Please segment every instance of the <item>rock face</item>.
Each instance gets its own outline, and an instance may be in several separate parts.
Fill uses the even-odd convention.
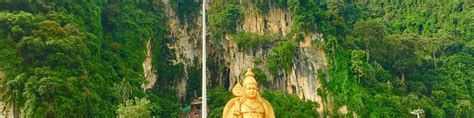
[[[290,15],[287,10],[281,9],[271,9],[267,15],[262,15],[258,14],[255,10],[251,9],[247,9],[245,14],[245,18],[243,22],[237,30],[248,32],[253,32],[262,35],[266,33],[275,34],[282,36],[286,36],[289,30],[291,23]],[[256,67],[266,70],[267,66],[266,64],[254,65],[255,58],[264,61],[269,51],[269,48],[260,47],[250,53],[254,55],[249,55],[244,52],[239,52],[236,43],[229,43],[228,45],[224,45],[224,49],[226,53],[224,55],[226,63],[230,70],[229,74],[230,84],[230,89],[237,82],[239,78],[242,78],[243,74],[247,68],[252,68]],[[273,79],[272,75],[267,71],[264,71],[268,78]],[[230,41],[229,37],[226,37],[228,42]]]
[[[163,0],[168,19],[168,25],[169,31],[172,37],[176,39],[173,44],[168,46],[175,51],[176,58],[173,62],[176,64],[181,63],[184,65],[184,69],[185,73],[183,73],[183,77],[178,79],[178,83],[175,88],[180,96],[184,95],[186,91],[188,71],[190,67],[200,67],[200,61],[195,61],[195,59],[200,60],[202,56],[201,53],[201,44],[200,46],[201,38],[201,31],[202,33],[201,26],[202,18],[199,14],[196,18],[188,19],[192,22],[181,22],[176,13],[172,8],[171,3],[170,5],[170,0]]]
[[[9,114],[4,111],[5,107],[5,104],[4,106],[3,102],[0,102],[0,117],[5,118],[7,118],[5,117]]]
[[[287,9],[270,9],[270,10],[266,15],[262,15],[258,13],[254,9],[250,8],[251,9],[246,9],[246,13],[245,19],[241,25],[240,30],[244,31],[253,32],[261,34],[263,34],[266,32],[272,33],[285,36],[288,34],[290,28],[291,22],[291,17]]]
[[[12,112],[10,112],[14,110],[13,109],[12,107],[7,107],[7,105],[5,105],[1,100],[0,103],[0,118],[12,118],[14,117]],[[4,79],[5,75],[3,71],[0,71],[0,81],[2,81]],[[2,93],[0,93],[0,96],[2,96]],[[1,84],[0,87],[3,87]]]
[[[317,89],[323,86],[320,81],[325,79],[317,77],[319,72],[327,73],[327,68],[326,55],[323,49],[317,44],[324,44],[324,40],[322,34],[315,33],[313,34],[306,34],[303,41],[297,43],[298,47],[293,58],[294,63],[292,69],[283,76],[274,77],[268,70],[268,66],[265,59],[270,52],[270,48],[276,44],[275,42],[263,45],[247,52],[239,50],[235,42],[232,41],[232,36],[228,35],[220,42],[220,45],[214,45],[210,44],[208,48],[208,62],[215,62],[212,64],[208,64],[208,72],[213,74],[208,74],[209,86],[215,86],[219,85],[227,87],[230,90],[236,82],[243,78],[243,75],[248,68],[260,68],[274,87],[269,89],[274,89],[283,90],[290,94],[297,94],[301,99],[318,102],[320,107],[318,109],[319,113],[323,111],[322,97],[317,94]],[[176,57],[175,63],[182,63],[186,71],[192,66],[200,65],[200,61],[194,59],[201,59],[201,27],[202,17],[198,16],[191,20],[193,22],[180,22],[172,8],[168,0],[164,0],[165,8],[169,19],[168,24],[171,35],[176,38],[175,43],[169,47],[175,49]],[[260,14],[252,8],[247,8],[244,14],[245,19],[241,22],[237,28],[238,31],[247,32],[252,32],[263,35],[275,35],[283,37],[288,35],[292,22],[291,16],[290,12],[286,9],[271,8],[267,14]],[[185,93],[187,84],[187,72],[185,72],[184,77],[178,80],[179,81],[175,88],[181,95]],[[210,69],[212,65],[215,69]],[[258,61],[263,63],[254,63]]]
[[[269,44],[270,46],[261,46],[250,52],[239,51],[236,44],[231,41],[232,36],[226,36],[226,40],[229,43],[222,43],[223,47],[223,54],[219,54],[224,56],[225,64],[230,71],[228,72],[229,88],[230,89],[242,78],[244,73],[247,68],[261,68],[273,85],[277,85],[273,89],[285,90],[289,94],[297,94],[301,99],[318,102],[320,105],[318,111],[323,112],[322,99],[317,93],[317,89],[321,87],[321,80],[325,80],[325,78],[318,78],[318,72],[327,73],[327,68],[326,55],[323,49],[317,45],[325,43],[324,42],[322,34],[309,34],[304,37],[304,40],[298,43],[298,47],[293,60],[294,63],[292,69],[287,73],[290,73],[281,77],[275,77],[268,71],[268,67],[266,64],[266,58],[270,51],[270,47],[276,44]],[[246,9],[245,20],[240,24],[239,31],[248,32],[253,32],[259,34],[276,34],[280,36],[286,36],[288,33],[292,22],[290,13],[285,9],[270,9],[269,13],[265,15],[257,14],[253,9]],[[255,61],[260,61],[264,63],[255,64]],[[279,82],[275,80],[284,80]]]
[[[144,76],[148,83],[141,86],[145,90],[152,88],[156,81],[157,77],[153,68],[152,67],[152,49],[151,40],[148,40],[146,46],[146,56],[145,60],[143,64]]]

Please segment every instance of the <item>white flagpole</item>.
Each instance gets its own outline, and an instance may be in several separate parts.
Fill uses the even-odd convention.
[[[208,0],[203,0],[202,5],[202,108],[201,109],[202,113],[202,118],[207,118],[207,91],[206,84],[207,86],[206,77],[206,1]]]

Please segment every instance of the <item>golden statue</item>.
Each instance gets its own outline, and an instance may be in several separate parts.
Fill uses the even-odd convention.
[[[273,109],[270,103],[266,100],[260,97],[259,92],[257,85],[258,85],[253,73],[251,69],[248,69],[245,75],[245,77],[243,81],[243,87],[239,82],[233,87],[232,92],[236,97],[227,102],[223,112],[223,118],[275,118]]]

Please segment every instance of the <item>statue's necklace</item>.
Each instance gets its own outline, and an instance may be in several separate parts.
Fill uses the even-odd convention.
[[[255,110],[261,105],[258,105],[258,102],[257,105],[248,105],[251,103],[245,102],[247,103],[243,103],[250,108],[250,109],[254,111]],[[256,102],[252,103],[255,104]]]

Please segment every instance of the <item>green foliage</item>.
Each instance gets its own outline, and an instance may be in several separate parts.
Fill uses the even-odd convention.
[[[171,7],[181,22],[187,22],[189,26],[194,24],[192,22],[194,18],[200,15],[199,12],[201,8],[202,2],[199,2],[195,0],[172,0],[174,1],[169,1],[169,3],[171,6]]]
[[[211,34],[213,43],[217,44],[220,40],[222,37],[223,39],[226,34],[232,34],[236,33],[236,28],[239,22],[243,20],[244,16],[243,18],[242,12],[239,6],[235,4],[231,3],[227,3],[223,4],[220,4],[211,6],[209,9],[209,18],[208,16],[209,22],[208,20],[209,26],[209,31]]]
[[[368,117],[388,117],[393,116],[408,117],[409,114],[405,113],[409,111],[407,111],[403,110],[402,98],[398,96],[389,95],[385,94],[378,94],[374,96],[372,101],[376,103],[372,103],[369,107],[370,110],[366,111],[370,113],[367,113]]]
[[[420,36],[416,35],[393,35],[386,38],[388,39],[385,41],[389,43],[389,49],[391,49],[392,53],[385,53],[384,56],[386,57],[390,57],[392,58],[387,58],[387,60],[377,60],[385,64],[389,63],[391,64],[393,68],[392,69],[396,72],[398,71],[399,74],[403,76],[406,72],[412,72],[420,63],[420,56],[416,54],[420,47],[417,43],[421,38]]]
[[[270,12],[269,0],[254,0],[253,3],[256,8],[257,8],[259,13],[262,14],[268,14],[269,10]]]
[[[37,1],[0,1],[1,7],[0,5],[1,10],[12,10],[21,11],[36,12],[40,11],[45,12],[43,11],[51,10],[52,8],[52,4],[51,2]]]
[[[61,116],[73,116],[77,117],[87,115],[82,113],[88,112],[86,109],[77,109],[77,107],[71,107],[74,106],[80,106],[85,107],[86,101],[89,97],[84,94],[82,94],[80,89],[85,86],[79,84],[84,82],[83,78],[79,78],[69,75],[64,71],[56,71],[51,69],[47,67],[41,68],[35,68],[32,73],[24,73],[17,76],[14,80],[7,82],[7,86],[22,86],[23,83],[25,87],[24,86],[22,93],[25,98],[25,112],[26,116],[31,117],[38,117]],[[37,114],[42,113],[44,114]]]
[[[214,44],[219,44],[220,39],[227,35],[234,35],[239,48],[252,49],[269,41],[272,37],[246,33],[237,33],[238,24],[244,19],[242,5],[249,3],[253,4],[257,12],[264,15],[274,7],[288,10],[292,20],[289,37],[291,41],[279,41],[277,46],[272,47],[266,63],[271,74],[279,76],[286,74],[292,67],[297,46],[295,43],[311,33],[323,33],[329,67],[327,77],[318,69],[318,78],[326,78],[330,81],[322,81],[324,88],[316,90],[322,96],[331,95],[335,110],[346,104],[349,111],[355,112],[362,117],[411,117],[409,111],[419,108],[425,109],[425,117],[473,117],[474,88],[473,67],[474,44],[473,21],[474,16],[473,3],[469,1],[453,1],[449,2],[437,1],[402,0],[394,1],[331,1],[309,0],[257,0],[251,1],[215,0],[209,10],[209,28]],[[128,108],[126,101],[136,97],[149,99],[150,103],[144,105],[152,116],[169,117],[179,117],[179,101],[172,90],[178,79],[186,76],[181,73],[188,72],[189,83],[199,82],[200,69],[193,67],[187,69],[183,63],[174,63],[175,54],[173,49],[168,48],[175,42],[168,31],[166,14],[162,1],[149,1],[127,2],[99,1],[88,2],[82,1],[0,1],[0,70],[7,76],[1,82],[2,101],[13,105],[18,112],[20,106],[25,110],[25,117],[115,117],[120,104],[126,104],[121,108]],[[277,114],[282,117],[308,117],[317,116],[314,109],[317,105],[299,100],[296,96],[286,96],[279,92],[264,91],[263,96],[273,104]],[[145,43],[150,40],[153,46],[153,66],[159,78],[155,89],[145,93],[140,86],[144,81],[142,63],[145,56]],[[200,3],[189,0],[169,1],[179,20],[188,23],[198,15]],[[210,91],[210,117],[220,117],[225,103],[232,95],[222,87]],[[261,70],[253,70],[260,82],[267,79]],[[189,92],[201,87],[197,84],[186,88]],[[215,70],[226,70],[224,64],[219,64]],[[338,116],[336,110],[329,115]],[[325,104],[329,101],[323,98]],[[188,97],[194,95],[187,93]]]
[[[385,1],[358,1],[354,3],[348,2],[330,2],[328,9],[331,22],[333,26],[343,25],[341,32],[328,30],[325,34],[342,34],[337,37],[327,36],[326,48],[330,64],[329,74],[330,80],[328,84],[330,93],[332,94],[337,105],[348,105],[349,110],[356,111],[361,117],[410,117],[409,111],[420,108],[425,110],[425,117],[466,117],[472,115],[472,94],[467,86],[471,86],[472,79],[468,73],[472,73],[472,69],[463,67],[470,67],[469,60],[473,58],[469,53],[469,44],[466,40],[467,37],[473,37],[469,34],[463,34],[472,24],[463,21],[469,18],[468,12],[474,11],[469,7],[470,3],[458,1],[446,4],[440,2],[408,1],[389,2]],[[359,78],[361,83],[356,85],[352,78]],[[447,69],[445,63],[453,70]]]
[[[7,12],[1,12],[0,15],[1,26],[5,28],[3,33],[11,32],[16,42],[22,38],[21,36],[27,35],[32,33],[33,28],[34,30],[35,24],[39,19],[43,19],[34,16],[30,13],[24,12],[20,12],[15,14]]]
[[[245,0],[243,1],[239,1],[240,3],[240,5],[245,5],[247,9],[248,8],[256,10],[258,14],[263,15],[267,15],[270,11],[271,9],[276,8],[285,9],[288,7],[287,2],[287,0]]]
[[[120,104],[117,110],[118,117],[123,118],[151,118],[150,111],[151,106],[150,101],[144,98],[133,98],[135,99],[125,101],[125,104]]]
[[[155,46],[153,56],[158,58],[153,58],[153,66],[161,78],[170,78],[166,80],[184,76],[173,72],[183,72],[182,66],[170,63],[175,53],[167,47],[173,41],[168,36],[167,26],[162,4],[147,2],[121,3],[101,1],[91,2],[48,1],[36,2],[9,1],[11,2],[2,2],[2,6],[11,5],[7,7],[3,7],[0,16],[0,70],[6,73],[6,78],[1,81],[2,101],[15,106],[15,110],[24,109],[25,117],[114,117],[117,112],[118,104],[126,104],[125,101],[135,97],[144,98],[150,98],[151,103],[150,112],[153,116],[178,117],[179,110],[178,101],[172,101],[176,98],[156,97],[157,92],[145,93],[140,85],[144,83],[142,65],[145,55],[145,42],[151,40],[153,45]],[[166,96],[174,96],[177,94],[167,93]],[[28,6],[22,8],[17,6],[22,5]]]
[[[431,37],[438,33],[448,33],[462,40],[472,40],[472,33],[467,33],[472,29],[473,23],[468,21],[472,20],[473,13],[472,8],[472,2],[462,1],[454,1],[449,3],[441,2],[442,1],[431,2],[425,1],[417,3],[414,3],[414,1],[408,1],[399,3],[400,4],[390,3],[386,3],[386,5],[381,6],[380,4],[374,3],[370,3],[368,7],[369,12],[378,13],[374,16],[386,18],[386,21],[388,21],[389,28],[395,33],[415,33]]]
[[[275,1],[274,2],[276,7],[279,8],[287,8],[288,6],[287,2],[289,1],[287,0],[277,0]]]
[[[234,36],[234,40],[237,44],[240,50],[254,50],[266,43],[270,41],[271,39],[271,37],[267,35],[259,35],[254,33],[248,32],[244,32],[242,33],[238,33],[235,35]]]
[[[371,20],[367,21],[359,21],[354,25],[354,29],[353,30],[354,35],[359,37],[364,38],[364,41],[371,40],[380,40],[384,38],[385,32],[384,33],[385,28],[382,23],[377,21]]]
[[[268,87],[269,81],[267,77],[263,71],[264,70],[262,70],[258,68],[254,68],[253,70],[252,68],[252,71],[255,75],[255,79],[256,77],[257,81],[261,86]]]
[[[321,19],[316,19],[322,17],[321,14],[321,10],[318,5],[314,1],[308,0],[289,0],[288,3],[289,10],[292,16],[293,23],[291,27],[291,31],[290,32],[294,34],[301,32],[308,33],[316,31],[316,26],[315,22]]]
[[[186,72],[188,72],[188,76],[187,83],[189,83],[186,87],[186,95],[187,101],[184,102],[188,103],[193,99],[197,99],[198,97],[202,95],[202,85],[201,87],[202,79],[202,73],[201,68],[196,67],[192,67]],[[200,59],[195,59],[195,61],[197,61]],[[196,63],[198,62],[194,62]]]
[[[208,93],[209,99],[208,103],[210,103],[209,106],[210,111],[209,112],[209,117],[214,118],[218,118],[223,116],[223,111],[226,104],[233,96],[226,88],[219,86],[209,90]]]
[[[314,118],[320,115],[316,112],[317,105],[318,107],[317,103],[312,102],[308,102],[301,100],[298,96],[294,95],[286,95],[281,92],[277,91],[275,92],[267,90],[263,92],[262,97],[263,98],[269,101],[273,108],[275,113],[275,116],[283,118],[299,117],[310,118]]]
[[[329,82],[327,86],[329,89],[332,95],[334,95],[334,99],[333,99],[337,106],[347,105],[350,111],[351,110],[358,111],[363,110],[364,106],[364,98],[368,96],[365,89],[358,85],[356,79],[351,76],[349,72],[350,68],[349,62],[351,62],[348,54],[346,53],[341,52],[341,49],[336,49],[336,54],[337,54],[329,69],[329,77],[331,77],[331,81]]]
[[[181,110],[180,100],[176,97],[177,93],[175,91],[169,90],[150,90],[146,93],[148,93],[148,98],[149,98],[152,105],[152,107],[151,112],[152,116],[159,117],[167,118],[172,117],[174,118],[179,116],[181,112],[180,110]]]
[[[381,22],[372,20],[368,20],[370,21],[358,21],[354,26],[353,33],[356,38],[357,38],[355,42],[358,47],[365,50],[368,56],[367,57],[367,61],[369,61],[373,58],[378,59],[385,58],[387,57],[382,57],[372,56],[372,54],[375,55],[380,55],[384,53],[380,51],[381,48],[385,48],[384,42],[385,32],[385,28]]]
[[[284,41],[288,44],[299,41],[309,34],[318,32],[323,34],[329,67],[327,75],[329,81],[322,81],[324,89],[319,89],[318,93],[324,96],[330,93],[336,106],[329,115],[338,116],[336,111],[340,106],[347,105],[349,110],[354,112],[363,117],[411,117],[410,111],[419,108],[425,109],[425,117],[465,117],[472,116],[473,111],[472,104],[473,100],[472,77],[471,61],[473,54],[472,31],[473,26],[472,17],[473,11],[472,2],[462,1],[453,1],[449,3],[428,1],[329,1],[303,0],[289,0],[280,5],[281,1],[270,1],[270,5],[264,1],[248,1],[240,4],[252,3],[260,13],[266,13],[268,6],[276,6],[276,8],[287,8],[291,15],[292,21],[289,37],[292,41]],[[275,75],[280,75],[291,67],[294,50],[290,51],[281,42],[273,48],[267,58],[268,70]],[[238,42],[239,48],[246,46],[251,47],[260,44],[250,38],[245,38]]]
[[[472,86],[474,73],[472,73],[474,70],[472,69],[474,58],[470,56],[459,54],[451,56],[445,57],[442,62],[442,65],[438,72],[439,74],[439,78],[441,79],[439,83],[435,85],[433,89],[438,90],[437,95],[441,97],[434,97],[436,102],[439,103],[446,112],[446,115],[457,116],[459,117],[472,115],[473,112],[471,104],[472,102],[472,89],[469,89],[470,85]]]
[[[26,36],[16,45],[19,49],[20,55],[24,55],[26,63],[39,67],[48,65],[54,68],[74,68],[79,70],[83,68],[84,64],[83,58],[89,58],[90,54],[88,50],[81,32],[73,26],[69,25],[63,26],[65,27],[60,27],[58,23],[53,21],[43,21],[38,24],[37,29],[33,31],[33,36]],[[80,71],[74,73],[81,73]]]
[[[363,77],[367,77],[371,74],[370,71],[372,70],[370,65],[369,64],[366,60],[367,60],[367,55],[365,51],[357,50],[353,50],[351,56],[351,67],[350,67],[352,71],[353,72],[355,73],[359,83],[361,81],[359,80]]]
[[[280,75],[280,71],[282,71],[285,73],[289,71],[293,65],[293,58],[295,54],[297,47],[292,41],[280,41],[277,46],[271,48],[271,51],[267,58],[267,60],[268,68],[273,75]]]

